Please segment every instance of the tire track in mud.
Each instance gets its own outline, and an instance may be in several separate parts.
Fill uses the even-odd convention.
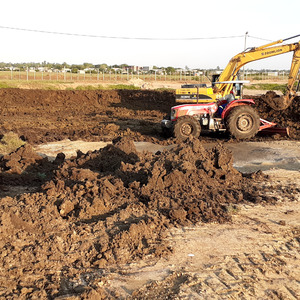
[[[133,299],[143,299],[142,293],[147,293],[146,299],[151,299],[163,294],[170,299],[300,299],[300,224],[298,219],[300,207],[300,203],[297,201],[293,203],[283,203],[276,208],[272,207],[246,208],[236,215],[232,225],[220,225],[212,224],[194,228],[176,229],[171,236],[171,241],[174,246],[174,254],[167,263],[158,263],[156,267],[160,270],[169,270],[169,274],[163,280],[155,281],[140,288],[133,292]],[[264,221],[262,209],[266,212],[267,217]],[[153,273],[155,268],[151,268]],[[177,288],[167,288],[172,286]]]
[[[226,256],[223,264],[206,268],[201,270],[201,274],[197,273],[190,277],[187,287],[183,286],[179,295],[182,298],[195,292],[204,299],[238,299],[242,298],[247,299],[299,299],[300,295],[300,284],[298,280],[300,274],[299,270],[300,266],[299,261],[300,257],[299,252],[299,242],[296,237],[286,242],[293,246],[288,248],[276,243],[267,245],[271,249],[263,251],[262,250],[251,253],[245,253],[233,256]],[[294,265],[293,271],[287,268],[288,265]]]

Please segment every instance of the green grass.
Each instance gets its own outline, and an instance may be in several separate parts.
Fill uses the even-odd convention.
[[[123,89],[130,90],[140,90],[140,88],[133,85],[117,84],[113,85],[109,85],[107,89],[116,90],[116,89],[120,89],[125,90]]]
[[[3,80],[5,81],[0,81],[0,89],[11,88],[26,88],[30,87],[32,89],[54,90],[56,90],[60,89],[58,85],[61,84],[66,85],[71,84],[74,82],[56,81],[49,81],[43,80],[45,81],[31,80],[27,80],[29,81],[23,80],[15,80],[7,81]]]
[[[106,87],[101,86],[103,85],[98,85],[92,86],[94,85],[89,85],[77,86],[75,89],[76,90],[116,90],[120,89],[125,90],[139,90],[140,88],[133,85],[117,84],[113,85],[110,85]],[[70,88],[67,89],[70,90],[75,90],[71,88]]]
[[[4,155],[7,154],[8,154],[16,150],[20,147],[25,144],[25,142],[19,138],[19,137],[16,133],[11,132],[4,134],[4,135],[0,141],[0,153]]]
[[[12,84],[13,83],[8,83],[4,81],[0,81],[0,89],[9,88],[16,88],[16,85]]]
[[[95,90],[104,89],[103,86],[99,85],[94,86],[92,85],[81,85],[83,86],[78,86],[75,88],[69,87],[71,88],[67,88],[67,90]]]
[[[158,91],[163,92],[165,91],[168,92],[174,92],[175,90],[175,88],[167,88],[163,87],[161,88],[157,88],[154,90]]]
[[[269,91],[274,90],[278,90],[282,92],[284,94],[286,92],[287,86],[286,84],[278,84],[266,83],[262,83],[260,84],[248,85],[244,87],[248,89],[259,90],[267,90]]]

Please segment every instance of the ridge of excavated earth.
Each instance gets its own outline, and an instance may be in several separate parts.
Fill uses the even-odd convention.
[[[173,142],[164,138],[161,133],[160,122],[175,103],[175,96],[173,92],[165,91],[141,90],[93,90],[89,91],[43,90],[9,89],[0,89],[0,110],[1,114],[0,125],[0,133],[12,131],[18,134],[31,144],[38,144],[46,142],[61,140],[68,138],[72,140],[100,141],[109,141],[119,136],[130,136],[136,141],[146,141],[164,144]],[[299,97],[295,98],[290,107],[283,111],[277,111],[271,108],[266,102],[266,98],[259,96],[253,96],[256,106],[261,118],[277,123],[281,127],[289,127],[291,139],[300,139],[299,120],[300,104]]]

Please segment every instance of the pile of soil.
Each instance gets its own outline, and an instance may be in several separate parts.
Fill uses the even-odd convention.
[[[272,107],[277,104],[271,100],[273,99],[279,99],[274,92],[268,92],[267,94],[259,97],[252,97],[255,101],[256,105],[255,106],[258,111],[261,118],[272,122],[277,123],[277,126],[283,128],[288,126],[290,133],[290,138],[298,140],[300,139],[300,125],[299,121],[300,111],[300,97],[295,97],[293,101],[289,107],[283,110],[274,110]]]
[[[263,175],[255,174],[246,177],[233,168],[232,163],[233,159],[230,151],[220,145],[209,151],[205,150],[199,140],[193,139],[161,153],[137,152],[131,139],[123,138],[100,150],[84,154],[79,151],[76,157],[66,160],[60,156],[53,164],[53,177],[42,185],[39,192],[23,194],[15,197],[7,197],[0,199],[0,245],[2,250],[0,256],[1,275],[0,280],[0,297],[16,299],[23,298],[52,298],[63,295],[78,294],[88,298],[92,294],[99,299],[105,298],[106,292],[101,287],[109,276],[109,271],[120,265],[129,263],[139,259],[157,258],[167,256],[172,250],[165,241],[167,231],[174,226],[196,224],[200,222],[228,222],[236,204],[245,201],[258,202],[275,200],[264,196],[254,187],[255,178]],[[33,152],[33,166],[39,159]],[[22,162],[22,153],[29,153],[23,150],[17,152]]]
[[[54,161],[55,162],[50,162],[47,157],[43,157],[36,153],[33,148],[30,144],[25,144],[12,153],[5,155],[0,158],[0,197],[1,195],[1,190],[5,191],[7,186],[38,186],[50,179],[53,175],[53,170],[65,159],[65,155],[63,153],[59,153]]]

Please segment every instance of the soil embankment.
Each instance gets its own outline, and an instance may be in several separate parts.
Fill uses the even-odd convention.
[[[175,98],[173,92],[145,90],[138,91],[122,90],[110,91],[106,90],[88,91],[59,91],[12,89],[1,89],[0,94],[0,110],[1,114],[0,125],[0,133],[11,131],[16,132],[31,144],[37,144],[65,139],[93,141],[110,141],[119,136],[129,136],[136,141],[146,141],[165,144],[169,142],[161,136],[160,122],[164,115],[168,114],[171,106],[175,105]],[[289,126],[292,139],[300,139],[299,121],[300,105],[299,97],[296,97],[291,106],[283,111],[275,111],[266,104],[261,97],[255,96],[256,106],[262,118],[274,122],[283,127]]]

